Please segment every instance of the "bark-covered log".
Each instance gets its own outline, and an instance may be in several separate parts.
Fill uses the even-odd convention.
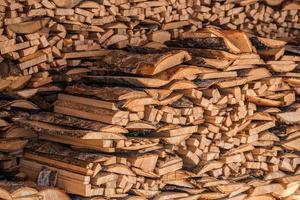
[[[211,38],[198,38],[179,40],[171,40],[166,42],[166,45],[170,47],[186,48],[190,48],[209,49],[221,50],[225,51],[228,50],[222,38],[217,37]]]
[[[149,75],[153,75],[165,70],[182,63],[191,59],[190,55],[185,51],[172,51],[161,54],[138,54],[130,53],[123,51],[118,51],[116,52],[112,52],[104,58],[104,62],[110,65],[110,70],[123,72],[132,74]],[[117,60],[114,58],[118,58]]]
[[[127,133],[127,130],[121,127],[122,126],[110,125],[99,122],[96,122],[91,120],[87,120],[61,114],[49,112],[40,112],[42,113],[34,114],[31,115],[27,118],[31,120],[45,122],[58,125],[67,126],[75,128],[88,129],[88,130],[101,131],[119,133]]]

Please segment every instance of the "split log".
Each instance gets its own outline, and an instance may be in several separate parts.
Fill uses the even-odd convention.
[[[113,52],[104,58],[104,62],[115,68],[115,71],[119,71],[127,73],[135,74],[148,75],[153,75],[163,71],[186,61],[190,60],[190,56],[187,52],[183,51],[173,51],[175,52],[170,52],[164,55],[154,54],[150,54],[146,56],[139,54],[132,54],[124,52]],[[116,57],[118,57],[118,62],[114,62]]]
[[[297,112],[292,112],[278,113],[277,116],[282,122],[289,124],[298,124],[299,122],[299,120],[300,112],[296,111]]]
[[[59,199],[66,200],[70,200],[70,197],[65,194],[66,193],[62,191],[57,189],[44,189],[40,191],[39,192],[38,194],[40,197],[41,195],[44,200],[52,200]]]
[[[42,113],[30,115],[29,118],[31,120],[44,122],[59,125],[68,126],[76,128],[88,129],[90,130],[107,132],[116,133],[127,133],[128,131],[122,127],[120,126],[104,124],[104,123],[87,120],[81,119],[75,117],[59,114],[58,113],[42,112]]]

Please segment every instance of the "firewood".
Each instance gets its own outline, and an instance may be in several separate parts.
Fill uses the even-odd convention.
[[[74,102],[62,101],[57,101],[55,107],[55,111],[56,113],[65,114],[76,117],[93,120],[95,119],[98,121],[111,124],[122,125],[126,125],[128,122],[128,117],[129,113],[128,112],[120,111],[114,111],[93,106],[83,104]],[[101,114],[101,116],[98,115]]]
[[[257,37],[257,40],[264,45],[270,48],[278,48],[283,47],[286,43],[287,45],[287,42],[279,40],[270,39],[270,38]]]
[[[122,127],[120,126],[114,126],[106,124],[100,122],[96,122],[77,118],[75,117],[63,115],[56,113],[50,113],[42,112],[42,113],[30,115],[29,119],[36,121],[46,122],[49,123],[59,125],[63,125],[72,127],[77,128],[82,128],[96,131],[100,131],[116,133],[127,133],[128,131]]]
[[[181,21],[177,22],[173,22],[169,23],[163,25],[162,30],[166,30],[175,29],[181,28],[185,26],[190,25],[190,22],[188,21]]]
[[[0,1],[0,11],[3,17],[0,33],[1,60],[0,101],[0,168],[5,178],[19,169],[29,179],[48,186],[53,185],[80,199],[151,199],[269,199],[293,197],[298,194],[299,180],[299,144],[300,131],[298,119],[299,105],[296,100],[300,92],[300,76],[296,67],[300,60],[296,37],[299,33],[299,11],[297,3],[268,1],[247,0],[243,1],[152,1],[136,0],[68,1],[30,0],[26,1]],[[69,199],[64,194],[52,188],[42,192],[38,187],[36,191],[47,198]],[[12,199],[10,191],[2,193]],[[23,174],[16,177],[26,179]]]
[[[0,183],[1,185],[1,196],[5,199],[21,198],[25,198],[38,199],[38,191],[34,188],[36,187],[34,183],[29,183],[31,182],[25,183],[27,182],[19,182],[21,183],[15,182],[7,182],[3,181]]]
[[[299,2],[295,2],[297,1],[293,2],[288,2],[288,3],[284,5],[283,10],[299,10],[300,8]]]
[[[296,46],[290,45],[286,45],[286,50],[293,53],[299,54],[300,52],[298,47]]]
[[[260,55],[266,59],[268,59],[279,60],[284,54],[284,50],[286,49],[282,48],[276,48],[276,49],[260,50],[258,51]]]
[[[214,73],[208,73],[202,74],[199,76],[200,78],[205,80],[206,79],[213,79],[224,78],[233,77],[237,77],[237,73],[235,72],[216,72]]]
[[[30,80],[32,76],[30,75],[26,76],[17,77],[17,79],[13,81],[11,85],[9,86],[11,90],[17,90],[21,89],[26,86],[26,85]]]
[[[30,47],[30,43],[28,42],[22,42],[24,43],[19,43],[14,45],[5,47],[1,49],[1,54],[5,54],[9,53],[23,49]]]
[[[125,42],[125,44],[128,38],[127,36],[119,34],[115,34],[117,35],[113,35],[105,41],[104,45],[106,46],[117,45],[122,43],[120,42]],[[128,45],[125,45],[124,47],[120,47],[120,49],[123,48]]]
[[[88,131],[80,131],[82,130],[73,131],[70,129],[68,129],[62,128],[58,126],[52,125],[43,122],[31,121],[27,121],[23,120],[19,122],[27,125],[33,129],[38,130],[40,129],[45,131],[43,132],[46,134],[61,136],[67,136],[69,133],[69,137],[79,138],[84,139],[123,139],[125,138],[121,135],[107,132],[104,132],[100,134],[96,132]]]
[[[149,54],[148,57],[138,56],[140,55],[129,54],[125,52],[114,52],[110,54],[104,58],[105,63],[109,64],[122,71],[128,73],[136,74],[153,75],[163,71],[179,64],[188,60],[190,60],[190,56],[187,52],[183,51],[176,51],[163,55]],[[118,63],[113,63],[115,57],[118,57],[120,59]],[[144,62],[140,60],[135,60],[136,57],[141,59],[145,59],[145,61]],[[147,63],[145,62],[147,59]]]
[[[157,32],[153,32],[150,37],[150,41],[151,40],[155,42],[164,43],[166,41],[170,40],[171,38],[171,36],[169,32],[165,31],[155,31]]]
[[[281,4],[283,1],[281,0],[266,0],[266,3],[272,6],[276,6]]]
[[[19,140],[0,140],[0,151],[5,152],[11,152],[19,150],[24,148],[26,144],[29,141],[27,140],[17,139]]]
[[[62,191],[57,189],[44,189],[40,191],[39,191],[38,195],[42,196],[43,199],[48,200],[60,199],[64,200],[68,200],[70,199],[68,195],[64,194],[66,193]]]
[[[77,0],[73,1],[67,0],[60,1],[54,0],[54,3],[57,4],[55,5],[59,7],[72,8],[81,2],[83,0]]]
[[[92,51],[78,52],[72,52],[63,54],[63,58],[68,59],[77,58],[92,57],[103,56],[108,55],[106,54],[110,52],[109,50],[100,50],[96,51]]]
[[[295,124],[299,123],[298,121],[299,117],[298,119],[298,114],[300,114],[299,112],[284,112],[286,113],[281,113],[277,114],[277,117],[282,121],[288,124]]]
[[[158,195],[153,199],[157,200],[161,200],[169,198],[181,198],[186,197],[189,195],[186,193],[181,193],[169,192],[165,192],[163,193],[162,193]]]
[[[112,103],[99,100],[95,100],[87,98],[86,98],[75,96],[63,94],[59,94],[58,96],[58,100],[64,101],[68,101],[76,103],[81,103],[87,105],[95,106],[96,107],[103,108],[111,110],[118,110],[117,106],[116,105]]]
[[[297,66],[294,62],[282,61],[271,61],[267,62],[267,63],[273,71],[278,72],[286,72],[293,71],[296,67]],[[284,65],[285,67],[283,68],[280,66]]]
[[[300,138],[298,137],[296,138],[294,138],[285,142],[282,144],[284,148],[291,150],[295,150],[298,151],[300,147],[299,146],[299,142]]]
[[[1,78],[0,83],[1,83],[0,90],[1,91],[6,89],[9,88],[10,84],[11,86],[11,81],[2,79]]]
[[[19,66],[20,69],[23,70],[25,69],[36,65],[47,61],[47,57],[46,54],[43,54],[39,56],[30,60],[23,62],[20,63]]]
[[[257,187],[251,192],[250,196],[255,196],[264,195],[269,193],[276,192],[280,193],[283,189],[283,186],[279,184],[271,184],[269,185],[261,186]]]
[[[252,52],[252,50],[253,48],[249,38],[248,37],[244,32],[230,31],[226,31],[225,34],[228,39],[238,47],[241,51],[241,52],[246,53]]]
[[[274,107],[280,106],[281,102],[279,101],[267,99],[253,96],[247,96],[247,97],[249,101],[258,104],[256,105],[272,106],[276,106]]]
[[[78,181],[74,180],[75,176],[78,180],[78,178],[85,178],[86,180],[86,177],[82,176],[78,176],[78,175],[67,171],[61,170],[60,170],[56,168],[57,171],[64,172],[68,172],[68,176],[71,177],[69,176],[73,174],[73,180],[72,178],[68,178],[62,175],[60,176],[59,174],[57,185],[60,186],[67,184],[65,189],[67,193],[68,192],[84,196],[89,195],[91,195],[93,191],[91,191],[91,185],[87,184],[86,185],[82,184],[78,184]],[[21,161],[24,163],[22,170],[23,171],[25,171],[29,176],[31,180],[35,180],[38,174],[37,172],[44,166],[40,164],[35,162],[24,160]],[[34,169],[36,170],[31,170]]]
[[[190,38],[182,40],[174,40],[168,41],[165,43],[169,46],[173,47],[188,48],[207,48],[219,50],[226,50],[227,48],[227,47],[223,39],[219,37],[211,37],[207,38],[194,38],[190,39]]]
[[[108,172],[112,172],[118,174],[128,175],[131,176],[135,176],[135,175],[127,166],[123,165],[114,165],[112,166],[108,166],[107,168],[103,169]]]
[[[95,81],[96,82],[104,83],[109,84],[123,84],[127,86],[144,87],[154,88],[158,88],[162,86],[166,85],[170,82],[164,80],[152,78],[137,77],[123,76],[93,76],[87,75],[89,76],[85,76],[86,79]]]
[[[7,28],[16,33],[21,34],[27,34],[34,33],[45,27],[49,22],[50,20],[50,18],[45,18],[43,19],[42,19],[34,21],[24,22],[17,24],[9,24]]]
[[[71,171],[85,175],[90,175],[94,173],[91,170],[83,168],[83,169],[79,167],[75,166],[73,166],[70,164],[65,164],[59,161],[57,161],[52,165],[59,168],[69,169],[67,170]],[[42,163],[48,164],[46,163],[53,161],[50,159],[44,158],[44,157],[28,153],[24,155],[24,159],[25,158]]]
[[[150,42],[146,44],[145,43],[144,47],[154,49],[162,49],[167,48],[167,46],[161,43],[157,42]]]

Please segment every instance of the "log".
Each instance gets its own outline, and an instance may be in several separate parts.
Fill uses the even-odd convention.
[[[113,52],[104,58],[104,62],[113,67],[117,70],[122,72],[134,74],[149,75],[153,75],[163,71],[186,61],[190,60],[190,56],[187,52],[183,51],[173,51],[175,52],[170,52],[164,55],[154,54],[150,54],[146,56],[141,55],[137,54],[132,54],[124,52]],[[114,62],[116,57],[119,58],[118,62]]]

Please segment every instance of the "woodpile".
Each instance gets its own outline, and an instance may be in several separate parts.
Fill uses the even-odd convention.
[[[27,110],[36,110],[39,108],[33,104],[29,101],[21,100],[10,101],[2,99],[0,102],[0,168],[1,174],[0,172],[0,177],[5,178],[13,177],[18,170],[18,166],[19,158],[22,157],[23,149],[27,143],[29,139],[36,137],[36,135],[33,131],[27,130],[17,125],[11,121],[11,119],[15,111],[22,109]]]
[[[0,9],[2,22],[0,26],[0,45],[1,77],[6,79],[2,87],[8,86],[10,81],[15,80],[19,74],[26,75],[19,83],[23,83],[33,74],[51,69],[57,71],[63,70],[68,66],[91,66],[93,61],[105,54],[100,48],[123,48],[128,45],[139,46],[152,42],[164,42],[171,39],[194,37],[197,31],[203,27],[218,26],[227,29],[237,29],[257,34],[263,37],[282,38],[286,40],[292,40],[299,37],[300,21],[299,13],[300,5],[298,1],[269,0],[163,0],[156,1],[136,0],[103,0],[99,1],[65,0],[31,0],[27,1],[1,0]],[[32,77],[31,87],[36,88],[44,84],[52,82],[53,78],[45,74]],[[40,76],[48,76],[42,82]]]
[[[80,199],[153,199],[157,200],[170,199],[225,199],[234,200],[297,199],[300,194],[300,156],[300,110],[298,99],[300,84],[299,64],[300,58],[297,46],[288,45],[283,41],[248,35],[244,32],[219,30],[214,28],[206,28],[187,38],[170,39],[163,43],[153,43],[143,46],[129,46],[123,50],[101,50],[101,55],[87,65],[71,66],[60,72],[53,71],[36,73],[29,80],[18,82],[28,76],[12,80],[2,91],[3,104],[1,113],[7,122],[4,127],[16,126],[23,130],[12,135],[21,135],[27,133],[38,135],[38,140],[32,137],[25,148],[25,152],[20,162],[20,171],[28,176],[28,179],[48,187],[55,186]],[[13,84],[22,86],[11,89]]]
[[[300,55],[299,41],[300,35],[300,1],[268,0],[106,0],[89,1],[85,0],[0,0],[0,11],[1,15],[0,34],[0,178],[16,180],[25,176],[36,183],[0,181],[0,199],[36,199],[53,200],[70,198],[56,187],[68,193],[72,199],[85,200],[116,199],[135,200],[152,199],[156,200],[173,199],[184,200],[203,199],[253,200],[300,199],[300,106],[298,97],[300,93],[300,75],[299,71]]]
[[[28,200],[70,200],[70,199],[66,193],[62,191],[55,188],[44,188],[38,187],[35,183],[31,182],[16,182],[0,181],[0,198],[3,200],[23,199]]]

